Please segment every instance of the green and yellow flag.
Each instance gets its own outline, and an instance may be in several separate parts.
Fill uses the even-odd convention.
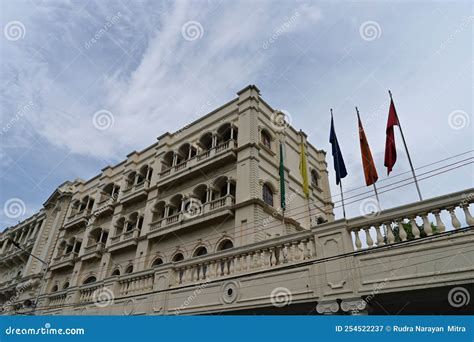
[[[303,138],[300,143],[300,172],[302,177],[303,183],[303,193],[305,194],[306,198],[309,198],[309,190],[308,175],[307,160],[304,142],[303,143]]]

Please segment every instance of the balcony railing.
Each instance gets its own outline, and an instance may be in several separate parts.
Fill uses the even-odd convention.
[[[131,201],[146,197],[149,187],[149,180],[146,179],[141,182],[137,184],[130,186],[123,191],[120,200],[122,203]]]
[[[447,224],[451,226],[447,228],[458,229],[461,227],[461,223],[455,211],[456,208],[460,208],[463,213],[465,221],[468,226],[474,226],[474,220],[469,211],[469,204],[473,200],[464,193],[457,193],[426,200],[416,203],[365,215],[348,221],[348,229],[353,235],[354,246],[356,250],[371,248],[396,242],[404,241],[446,232]],[[448,214],[449,220],[443,221],[442,216],[443,212]],[[417,219],[422,224],[417,224]]]
[[[235,203],[235,199],[233,195],[228,195],[221,198],[203,204],[201,207],[197,208],[193,207],[188,211],[184,213],[182,212],[175,214],[165,218],[162,218],[154,222],[150,223],[150,231],[155,231],[159,229],[166,228],[178,224],[183,221],[188,221],[194,218],[217,211],[223,208],[231,208]]]
[[[53,261],[52,266],[51,264],[51,269],[57,269],[67,267],[72,267],[74,264],[77,258],[78,254],[77,252],[69,252],[69,253],[56,257]]]
[[[202,162],[206,161],[210,158],[219,155],[224,151],[228,151],[237,147],[237,140],[229,140],[222,143],[187,160],[165,170],[159,173],[159,178],[162,179],[175,174],[179,173],[188,168],[196,166]]]
[[[234,250],[230,250],[204,256],[196,260],[187,260],[180,262],[174,267],[175,273],[175,284],[178,285],[236,275],[242,273],[256,272],[262,270],[300,262],[316,257],[316,247],[314,241],[313,233],[309,231],[303,233],[299,233],[272,241],[257,244],[254,246],[245,248],[241,247]]]
[[[105,248],[105,244],[101,242],[99,242],[95,244],[90,246],[85,247],[82,257],[83,260],[93,258],[100,258],[100,257],[103,253]]]
[[[87,224],[91,214],[91,210],[89,209],[83,209],[85,210],[80,211],[69,216],[67,223],[65,225],[66,229],[68,227],[72,227],[82,223]]]
[[[119,295],[122,296],[130,295],[134,294],[138,294],[151,291],[153,288],[154,276],[154,272],[147,271],[149,272],[143,273],[126,275],[121,279],[119,281]]]

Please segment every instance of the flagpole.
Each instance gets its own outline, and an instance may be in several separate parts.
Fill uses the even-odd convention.
[[[343,215],[346,220],[346,216],[345,207],[343,193],[342,185],[342,181],[341,178],[339,184],[340,188],[340,192],[342,204],[343,211]]]
[[[376,199],[378,203],[379,213],[381,210],[380,202],[377,190],[375,183],[373,183],[374,192],[375,192]]]
[[[395,109],[395,114],[397,119],[397,123],[400,131],[404,146],[407,155],[411,170],[414,180],[417,190],[420,200],[421,201],[423,200],[416,175],[414,169],[410,155],[407,146],[404,136],[403,132],[398,115],[396,110]],[[395,107],[394,103],[393,102],[392,94],[390,90],[388,90],[390,97],[391,101]]]

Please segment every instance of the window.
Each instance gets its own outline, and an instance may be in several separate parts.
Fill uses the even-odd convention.
[[[57,292],[58,290],[58,285],[57,284],[53,286],[51,292]]]
[[[313,169],[311,172],[311,181],[314,186],[319,187],[319,172],[318,174],[317,170]]]
[[[163,260],[160,258],[158,258],[154,260],[152,264],[152,267],[157,266],[163,264]]]
[[[268,184],[264,184],[262,188],[262,193],[263,201],[267,204],[271,206],[273,206],[273,192],[271,188]]]
[[[207,254],[207,249],[204,247],[202,246],[200,247],[195,251],[193,256],[195,257],[202,256]]]
[[[231,241],[227,239],[223,241],[219,244],[218,250],[224,250],[229,249],[234,247],[232,241]]]
[[[120,275],[120,271],[117,267],[112,273],[111,275],[114,276],[119,276]]]
[[[67,281],[66,281],[63,286],[63,289],[65,289],[69,288],[70,283]]]
[[[172,261],[173,259],[173,262],[177,262],[185,259],[184,258],[184,257],[182,253],[178,253],[173,257]]]
[[[84,285],[86,284],[90,284],[96,282],[96,280],[97,280],[95,276],[91,276],[87,278],[83,283]]]
[[[261,133],[261,143],[266,147],[269,149],[271,149],[271,140],[272,140],[270,135],[266,130],[262,130]]]
[[[125,273],[126,274],[128,274],[133,272],[133,265],[130,265],[126,268]]]

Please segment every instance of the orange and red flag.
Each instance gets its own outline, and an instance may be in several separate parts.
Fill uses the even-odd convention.
[[[369,186],[373,184],[378,180],[378,176],[376,168],[373,159],[367,139],[360,118],[358,111],[357,110],[359,133],[359,137],[361,152],[362,161],[364,172],[365,177],[366,185]]]

